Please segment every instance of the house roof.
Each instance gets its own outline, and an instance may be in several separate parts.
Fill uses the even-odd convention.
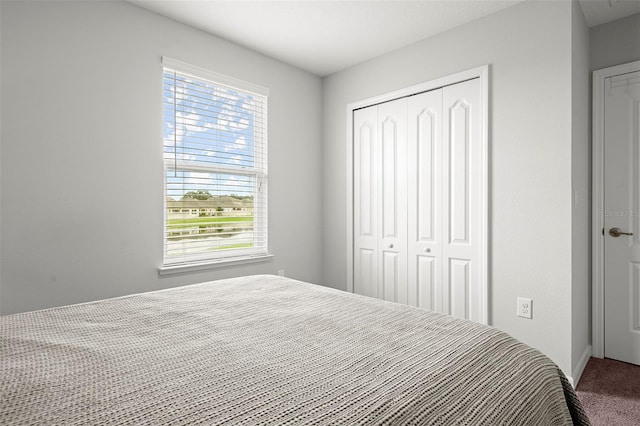
[[[239,199],[229,196],[214,196],[206,200],[190,199],[175,200],[171,197],[167,197],[167,208],[215,208],[219,207],[226,208],[247,208],[253,206],[253,199]]]

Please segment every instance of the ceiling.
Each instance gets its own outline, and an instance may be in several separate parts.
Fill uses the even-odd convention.
[[[260,0],[129,0],[129,2],[181,22],[320,76],[325,76],[477,19],[518,3],[524,0],[373,0],[294,0],[282,1]],[[597,25],[640,12],[640,0],[580,0],[588,26]],[[533,1],[570,1],[566,0],[528,0]]]
[[[588,26],[591,27],[613,21],[636,13],[640,13],[640,0],[580,0],[580,4],[582,8]]]

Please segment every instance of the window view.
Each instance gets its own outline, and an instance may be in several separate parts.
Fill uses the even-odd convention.
[[[195,77],[192,72],[181,72],[168,66],[166,59],[163,80],[163,122],[165,177],[165,236],[164,253],[165,265],[229,259],[267,254],[266,194],[267,184],[266,163],[266,96],[215,82],[207,77]]]

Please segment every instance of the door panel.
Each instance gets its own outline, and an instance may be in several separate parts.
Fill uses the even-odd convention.
[[[380,162],[380,171],[379,175],[382,197],[382,237],[379,241],[381,254],[381,262],[384,266],[383,275],[383,299],[408,304],[407,277],[407,217],[406,213],[407,203],[407,173],[406,169],[407,157],[407,99],[401,99],[378,105],[378,117],[382,158]]]
[[[437,283],[436,278],[436,258],[432,256],[417,255],[417,261],[413,272],[417,278],[418,285],[416,291],[417,303],[409,303],[415,306],[425,309],[436,310],[435,296]]]
[[[399,258],[399,253],[391,251],[382,250],[382,265],[383,263],[381,297],[385,301],[395,302],[399,302],[399,286],[403,284],[399,280],[400,271]]]
[[[458,98],[453,106],[449,107],[449,136],[448,140],[449,152],[449,215],[448,240],[450,244],[469,244],[470,196],[469,192],[471,168],[469,159],[470,155],[471,133],[470,125],[472,124],[470,106],[464,98]]]
[[[408,271],[409,304],[442,312],[442,219],[442,187],[442,88],[417,95],[408,98],[408,143],[409,161],[407,165],[408,179],[407,183],[408,197],[408,254],[410,267]]]
[[[372,138],[373,129],[371,123],[365,122],[359,129],[359,172],[357,176],[360,183],[360,189],[358,199],[360,216],[359,236],[373,236],[373,196],[374,176],[373,171],[374,161],[374,142]]]
[[[466,259],[456,259],[450,258],[448,268],[449,272],[448,275],[449,279],[448,286],[449,291],[445,293],[445,299],[448,299],[446,304],[449,314],[461,318],[469,318],[470,300],[470,261]]]
[[[447,234],[443,246],[442,263],[449,266],[443,269],[443,312],[466,319],[482,322],[482,305],[480,273],[482,210],[481,198],[482,188],[480,136],[480,86],[478,78],[443,88],[443,144],[448,148],[443,150],[443,187],[442,202],[443,208],[442,227]]]
[[[379,295],[378,289],[376,284],[377,280],[376,254],[374,250],[361,248],[356,257],[357,269],[356,273],[358,278],[355,282],[354,291],[355,293],[371,297],[378,297]]]
[[[636,332],[640,331],[640,266],[640,262],[632,262],[632,276],[630,294],[632,295],[631,300],[631,330]]]
[[[399,208],[397,200],[398,192],[398,147],[399,142],[398,138],[403,136],[398,134],[400,130],[396,121],[396,117],[387,115],[385,120],[382,124],[382,173],[383,237],[397,238]]]
[[[377,138],[377,108],[365,108],[354,112],[354,135],[353,139],[354,161],[354,180],[357,184],[354,189],[354,293],[375,297],[378,297],[378,240],[379,236],[377,219],[378,193],[378,188],[376,165],[379,158]]]
[[[439,165],[436,161],[441,149],[441,125],[435,120],[441,120],[441,91],[439,90],[434,93],[413,100],[411,108],[414,112],[416,108],[424,107],[414,118],[410,137],[417,147],[412,144],[412,152],[417,152],[416,160],[411,163],[411,170],[418,170],[413,174],[415,178],[412,187],[415,191],[414,196],[417,201],[415,222],[416,228],[416,241],[435,242],[436,220],[436,206],[440,204],[435,200],[440,193],[439,188],[435,188],[440,184],[438,173]],[[435,105],[429,108],[429,100],[434,100]],[[425,100],[423,104],[419,104],[421,100]]]
[[[640,205],[640,179],[639,175],[640,163],[639,135],[640,131],[640,71],[606,79],[604,138],[605,159],[604,164],[604,203],[605,309],[605,357],[640,365],[640,229],[639,225]],[[611,236],[608,231],[614,227],[633,235]]]

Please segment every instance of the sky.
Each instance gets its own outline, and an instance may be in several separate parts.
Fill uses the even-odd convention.
[[[251,172],[260,165],[256,160],[256,143],[258,144],[263,119],[254,111],[259,107],[260,101],[259,97],[214,84],[172,71],[166,70],[163,77],[163,122],[164,156],[167,166],[167,195],[178,200],[188,191],[207,190],[213,195],[254,195],[256,177]],[[204,169],[204,167],[218,167],[223,169],[214,174]]]

